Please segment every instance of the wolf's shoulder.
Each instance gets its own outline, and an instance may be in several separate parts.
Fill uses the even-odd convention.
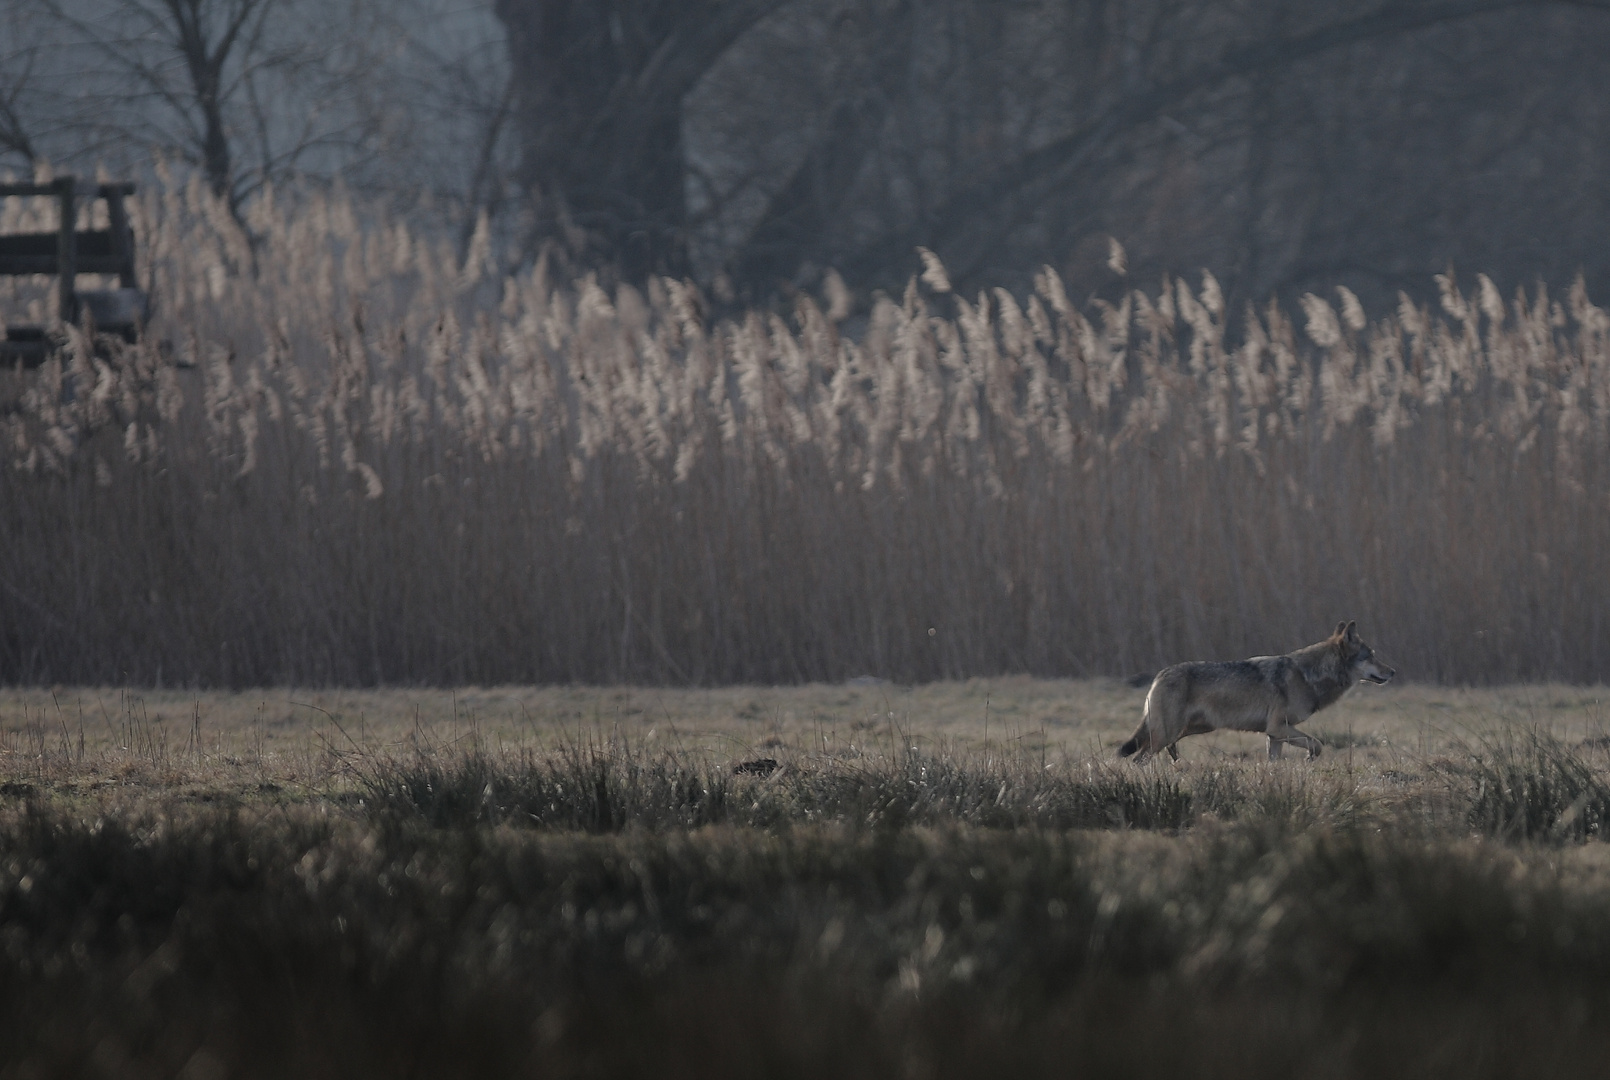
[[[1290,667],[1295,667],[1295,662],[1291,654],[1282,654],[1266,656],[1256,656],[1246,659],[1245,663],[1257,666],[1260,670],[1271,671],[1283,670]]]

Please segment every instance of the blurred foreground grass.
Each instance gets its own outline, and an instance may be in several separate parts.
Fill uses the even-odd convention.
[[[1134,1076],[1599,1075],[1610,1044],[1610,848],[1599,842],[1610,810],[1610,767],[1595,689],[1524,687],[1477,692],[1410,686],[1354,695],[1310,725],[1331,747],[1318,762],[1264,763],[1260,741],[1226,734],[1189,740],[1180,765],[1115,763],[1109,748],[1133,727],[1143,692],[1120,684],[1000,680],[973,684],[697,691],[561,690],[224,695],[11,692],[0,715],[0,1076],[820,1076],[961,1076],[1067,1072]],[[771,759],[765,775],[734,766]]]

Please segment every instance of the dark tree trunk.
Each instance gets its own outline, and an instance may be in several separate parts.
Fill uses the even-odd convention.
[[[187,66],[194,100],[202,116],[201,159],[212,193],[227,203],[232,214],[239,218],[239,203],[234,162],[224,110],[224,72],[231,55],[249,25],[261,19],[265,0],[242,0],[225,12],[200,0],[165,0],[174,44]],[[222,26],[208,25],[222,15]]]
[[[682,99],[739,35],[782,2],[771,0],[498,0],[496,10],[508,33],[523,148],[522,174],[538,208],[537,242],[549,242],[582,265],[611,266],[630,281],[652,273],[686,273],[685,165],[682,142]]]
[[[733,275],[750,290],[764,296],[796,275],[803,265],[822,266],[834,264],[841,239],[837,234],[867,156],[879,145],[892,101],[898,99],[912,45],[913,21],[920,13],[917,5],[897,2],[882,12],[878,32],[869,36],[868,57],[863,69],[839,92],[820,133],[785,185],[769,200],[766,209],[732,263]]]

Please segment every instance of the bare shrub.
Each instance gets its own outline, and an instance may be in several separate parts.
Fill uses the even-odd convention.
[[[1610,816],[1610,785],[1585,755],[1548,732],[1537,728],[1505,731],[1486,738],[1468,752],[1464,761],[1449,766],[1449,774],[1461,778],[1468,790],[1470,824],[1482,832],[1501,837],[1548,840],[1603,839],[1605,822]]]

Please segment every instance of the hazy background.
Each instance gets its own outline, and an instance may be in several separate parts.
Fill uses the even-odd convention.
[[[1503,288],[1585,274],[1592,290],[1610,275],[1610,12],[1602,2],[1165,0],[923,0],[499,0],[495,4],[429,0],[2,0],[0,165],[145,172],[154,153],[197,169],[238,208],[269,182],[302,176],[331,181],[454,221],[464,241],[485,212],[515,263],[546,252],[569,270],[601,268],[637,282],[650,272],[693,275],[719,298],[771,300],[837,269],[853,287],[903,283],[917,244],[937,250],[959,286],[1026,286],[1040,264],[1057,267],[1077,297],[1108,287],[1107,236],[1122,240],[1137,278],[1212,268],[1232,302],[1345,284],[1375,312],[1401,289],[1427,294],[1435,272],[1486,272]]]

